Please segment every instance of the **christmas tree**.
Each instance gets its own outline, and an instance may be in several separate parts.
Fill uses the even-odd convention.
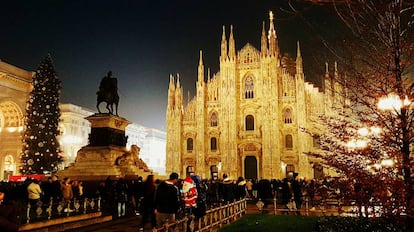
[[[26,108],[25,121],[25,130],[23,138],[23,147],[21,157],[21,163],[20,172],[23,174],[35,174],[52,173],[57,171],[58,165],[62,160],[60,153],[59,144],[57,138],[59,134],[58,126],[60,115],[59,103],[61,84],[53,65],[51,55],[47,55],[41,62],[32,81],[33,88],[30,93]]]

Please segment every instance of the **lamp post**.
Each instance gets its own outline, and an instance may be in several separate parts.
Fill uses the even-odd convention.
[[[399,91],[399,95],[392,93],[389,94],[385,97],[380,98],[378,102],[378,109],[385,111],[390,111],[400,122],[400,124],[396,124],[398,128],[391,128],[396,129],[397,134],[399,134],[399,138],[398,138],[401,142],[399,149],[401,153],[401,170],[403,175],[405,186],[404,190],[406,194],[405,202],[407,213],[407,215],[412,216],[411,201],[413,194],[411,173],[410,150],[410,141],[411,139],[410,134],[412,129],[411,125],[409,121],[409,117],[411,113],[409,112],[410,108],[411,102],[408,97],[403,95],[401,90]],[[396,142],[398,146],[398,141],[396,141]]]

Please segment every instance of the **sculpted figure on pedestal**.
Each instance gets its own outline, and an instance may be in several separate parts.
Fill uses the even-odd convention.
[[[112,78],[112,73],[110,70],[107,75],[107,76],[103,77],[100,83],[99,90],[96,94],[97,94],[97,108],[99,113],[101,113],[100,109],[99,107],[100,103],[105,102],[107,103],[106,108],[110,114],[113,114],[113,106],[115,103],[115,113],[118,117],[118,106],[119,100],[118,89],[117,78],[113,77]]]

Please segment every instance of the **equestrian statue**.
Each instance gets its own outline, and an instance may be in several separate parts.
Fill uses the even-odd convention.
[[[103,77],[101,81],[99,87],[99,91],[95,94],[97,94],[97,108],[99,113],[101,113],[99,106],[101,102],[106,102],[106,108],[110,114],[113,114],[113,106],[115,103],[115,113],[118,117],[118,107],[119,99],[117,83],[117,78],[113,77],[112,78],[112,73],[110,70],[107,75],[107,76]]]

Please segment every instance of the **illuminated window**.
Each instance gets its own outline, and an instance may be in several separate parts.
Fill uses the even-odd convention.
[[[218,121],[216,112],[213,112],[211,115],[211,127],[216,127],[218,123],[217,121]]]
[[[286,135],[285,138],[285,148],[289,150],[293,149],[293,142],[292,135],[288,134],[290,135]]]
[[[188,138],[187,141],[187,152],[192,152],[193,148],[193,139],[192,138]]]
[[[283,117],[285,125],[286,124],[291,124],[293,120],[292,119],[292,110],[288,108],[289,109],[285,109],[283,113]]]
[[[245,119],[245,123],[246,131],[254,130],[254,117],[251,115],[247,115]]]
[[[245,98],[248,99],[254,98],[254,87],[253,78],[250,76],[245,79]]]
[[[213,136],[210,140],[210,150],[212,151],[216,151],[217,149],[217,139],[214,137]]]

